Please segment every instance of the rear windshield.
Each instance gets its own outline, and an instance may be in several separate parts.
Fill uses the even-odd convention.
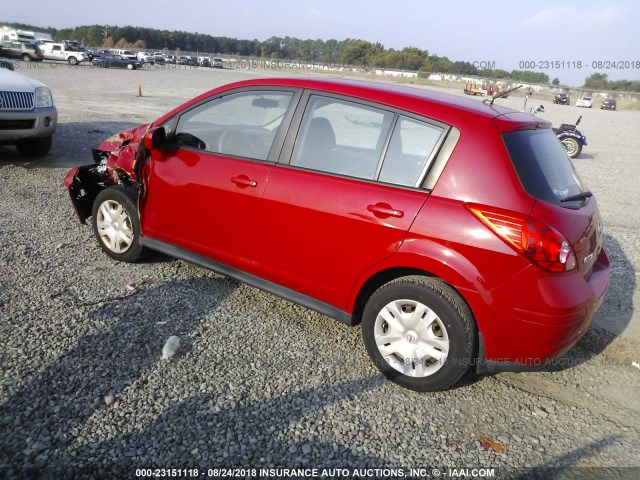
[[[584,191],[583,185],[576,173],[570,160],[565,150],[551,129],[540,129],[503,133],[503,139],[522,185],[529,194],[538,199],[567,207],[574,207],[582,205],[582,201],[561,202],[561,200]]]

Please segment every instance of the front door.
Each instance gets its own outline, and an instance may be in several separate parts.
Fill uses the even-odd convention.
[[[234,267],[250,271],[255,244],[255,230],[261,207],[260,202],[274,163],[271,150],[284,116],[294,94],[289,91],[242,91],[221,96],[198,105],[166,123],[169,144],[160,151],[154,151],[144,168],[145,182],[145,194],[141,207],[142,236],[161,241]]]

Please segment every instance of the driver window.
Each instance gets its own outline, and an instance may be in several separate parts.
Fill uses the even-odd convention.
[[[181,116],[173,136],[173,142],[183,147],[189,147],[220,154],[262,160],[266,160],[278,129],[293,96],[291,92],[254,91],[232,94],[216,98],[189,111]]]

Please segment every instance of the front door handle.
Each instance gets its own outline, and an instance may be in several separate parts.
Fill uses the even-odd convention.
[[[393,208],[387,203],[380,202],[374,205],[368,205],[367,210],[375,215],[379,217],[384,218],[392,216],[394,217],[401,218],[404,216],[404,212]]]
[[[258,183],[254,180],[252,180],[245,175],[240,175],[238,176],[232,177],[231,181],[237,185],[241,187],[256,187]]]

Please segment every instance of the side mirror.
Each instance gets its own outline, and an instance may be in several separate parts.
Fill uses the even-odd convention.
[[[147,150],[151,150],[160,148],[165,145],[166,141],[166,132],[164,127],[156,127],[150,129],[145,135],[144,140],[144,144]]]

